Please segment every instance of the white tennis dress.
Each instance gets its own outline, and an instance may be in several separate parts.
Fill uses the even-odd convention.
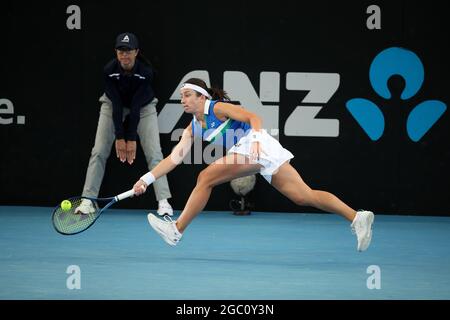
[[[214,105],[219,101],[215,100],[206,100],[204,110],[204,117],[207,128],[203,128],[200,122],[193,115],[192,128],[194,137],[200,137],[204,140],[210,142],[219,143],[225,146],[229,153],[235,153],[250,157],[251,145],[251,140],[249,134],[251,128],[249,124],[231,119],[222,121],[215,116],[214,111]],[[262,165],[260,173],[270,184],[272,177],[281,165],[294,157],[292,153],[286,149],[274,138],[262,129],[260,145],[262,150],[259,158],[256,162]]]

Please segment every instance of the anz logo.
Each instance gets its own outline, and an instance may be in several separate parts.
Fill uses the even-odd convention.
[[[310,137],[339,137],[340,123],[338,119],[323,118],[318,115],[338,90],[340,83],[340,75],[336,73],[316,73],[290,72],[286,73],[285,83],[281,84],[279,72],[260,72],[259,92],[256,91],[247,75],[238,71],[225,71],[223,77],[223,87],[233,99],[253,112],[258,114],[263,120],[264,128],[278,139],[280,125],[279,120],[280,98],[280,87],[293,91],[304,91],[308,92],[287,118],[282,128],[285,136]],[[400,75],[405,79],[406,85],[400,99],[407,100],[416,95],[424,82],[424,67],[416,54],[405,49],[395,47],[386,49],[378,54],[372,62],[369,73],[371,85],[375,92],[384,99],[390,99],[391,95],[387,86],[388,80],[395,75]],[[373,102],[364,98],[354,98],[346,102],[347,109],[371,140],[376,141],[382,137],[385,126],[385,119],[380,107]],[[427,100],[417,105],[408,116],[406,127],[409,138],[417,143],[426,134],[445,112],[447,107],[443,102],[436,100]],[[184,76],[158,115],[159,128],[161,133],[172,133],[184,112],[180,102],[179,89],[186,80],[194,77],[203,79],[209,87],[210,81],[208,70],[196,70],[188,73]]]
[[[285,89],[295,91],[307,91],[308,93],[288,117],[284,125],[284,136],[335,137],[339,137],[339,119],[328,119],[315,117],[336,92],[340,83],[340,76],[336,73],[311,73],[287,72],[286,77]],[[260,72],[260,79],[259,94],[254,88],[249,78],[245,73],[237,71],[225,71],[223,78],[223,87],[234,101],[238,101],[249,110],[259,115],[263,119],[264,127],[275,139],[279,134],[280,82],[280,72]],[[184,112],[181,106],[179,89],[188,78],[202,78],[210,88],[209,72],[202,70],[195,70],[185,75],[171,96],[169,102],[163,107],[158,116],[159,129],[161,133],[171,133]]]
[[[424,68],[422,62],[414,52],[401,48],[393,47],[380,52],[374,59],[370,67],[369,74],[370,82],[373,89],[379,96],[387,100],[391,98],[387,83],[390,78],[395,75],[400,75],[405,81],[405,87],[400,98],[403,100],[407,100],[415,96],[422,86],[424,79]],[[408,116],[406,124],[407,134],[412,141],[417,142],[427,133],[445,112],[447,108],[446,104],[438,100],[426,100],[415,106]],[[354,98],[347,102],[346,107],[371,140],[375,141],[381,138],[383,134],[385,126],[385,120],[380,107],[373,102],[364,98]]]

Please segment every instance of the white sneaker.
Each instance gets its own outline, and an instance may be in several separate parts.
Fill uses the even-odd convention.
[[[160,219],[153,214],[149,213],[148,216],[148,220],[153,229],[162,237],[165,242],[174,247],[181,239],[182,235],[178,230],[175,223],[169,216],[165,215],[164,220]]]
[[[158,208],[157,212],[159,216],[164,216],[166,215],[173,216],[173,210],[171,206],[168,202],[167,199],[165,199],[158,202]]]
[[[93,205],[91,200],[87,199],[82,199],[81,204],[75,209],[75,213],[88,214],[94,213],[96,211]]]
[[[351,225],[352,233],[356,234],[357,238],[357,251],[365,251],[369,246],[371,241],[372,235],[372,226],[374,219],[374,214],[369,211],[358,211]]]

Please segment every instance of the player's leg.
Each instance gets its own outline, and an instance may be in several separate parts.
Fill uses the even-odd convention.
[[[299,174],[290,164],[286,162],[280,167],[278,172],[273,176],[271,182],[274,187],[291,200],[297,204],[303,206],[311,206],[327,212],[339,214],[348,220],[352,222],[351,227],[357,237],[357,250],[362,251],[366,250],[370,244],[372,236],[372,226],[374,219],[373,213],[369,211],[359,211],[357,212],[334,195],[328,192],[319,190],[312,190],[302,179]]]
[[[277,173],[272,176],[271,184],[284,195],[297,204],[301,206],[310,206],[332,213],[337,213],[352,222],[357,212],[334,195],[325,191],[311,189],[303,180],[298,172],[286,161],[279,169]]]
[[[205,169],[201,171],[197,179],[197,183],[190,196],[181,215],[180,216],[177,221],[177,227],[181,233],[183,232],[197,214],[203,210],[209,199],[213,187],[232,180],[236,178],[258,173],[261,169],[261,165],[250,162],[248,158],[239,154],[230,154],[216,161],[210,165]]]
[[[239,177],[250,175],[260,171],[261,165],[250,162],[245,156],[238,154],[230,154],[214,162],[201,172],[198,177],[197,183],[190,196],[181,215],[176,222],[167,217],[165,222],[152,214],[147,215],[149,222],[155,231],[170,245],[176,245],[181,238],[183,232],[190,223],[205,207],[209,199],[213,187]]]

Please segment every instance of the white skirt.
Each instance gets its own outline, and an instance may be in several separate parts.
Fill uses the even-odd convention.
[[[260,155],[260,159],[255,161],[263,166],[260,171],[260,173],[270,184],[272,176],[280,166],[294,157],[292,153],[286,149],[274,138],[262,129],[260,145],[262,150]],[[244,155],[250,158],[251,143],[249,135],[246,135],[239,140],[235,145],[228,150],[228,153],[235,153]]]

